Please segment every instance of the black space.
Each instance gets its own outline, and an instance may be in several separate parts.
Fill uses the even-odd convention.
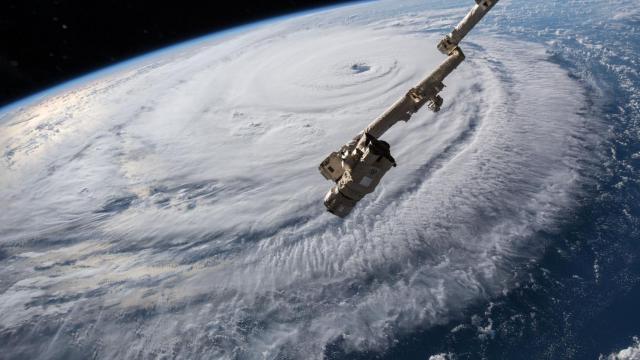
[[[337,0],[315,0],[214,1],[183,0],[168,2],[153,0],[3,0],[0,6],[0,106],[77,76],[152,50],[177,43],[181,41],[245,23],[312,8],[346,2]]]

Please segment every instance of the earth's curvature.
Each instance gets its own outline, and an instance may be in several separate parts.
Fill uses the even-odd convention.
[[[330,186],[317,171],[318,162],[356,134],[444,59],[434,45],[469,9],[473,1],[383,1],[339,7],[266,22],[205,38],[133,61],[0,111],[0,357],[69,359],[102,358],[260,359],[433,358],[583,358],[613,353],[631,345],[640,326],[622,327],[600,336],[596,325],[619,320],[614,312],[639,290],[638,169],[640,165],[638,71],[640,19],[636,0],[609,1],[603,8],[594,1],[502,1],[462,45],[468,60],[446,81],[445,104],[437,116],[424,110],[407,123],[398,125],[385,136],[399,164],[345,221],[325,213],[321,198]]]

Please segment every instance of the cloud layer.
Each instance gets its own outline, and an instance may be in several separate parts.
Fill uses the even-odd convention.
[[[536,258],[543,246],[535,234],[550,230],[572,207],[591,140],[580,113],[587,103],[581,87],[558,66],[548,61],[542,46],[481,32],[464,45],[468,60],[446,83],[444,108],[437,116],[423,111],[409,123],[399,125],[385,136],[399,165],[344,222],[323,212],[322,197],[330,185],[317,173],[318,162],[358,132],[444,58],[434,48],[440,36],[432,32],[463,15],[466,8],[442,10],[383,2],[353,6],[265,25],[240,34],[207,40],[144,60],[87,84],[67,90],[31,106],[0,114],[0,201],[5,205],[0,217],[0,245],[6,261],[0,267],[0,336],[16,356],[47,352],[54,357],[85,357],[93,353],[106,358],[168,355],[175,358],[321,358],[327,344],[338,341],[348,350],[385,349],[401,334],[447,321],[471,304],[508,290],[516,279],[518,267]]]

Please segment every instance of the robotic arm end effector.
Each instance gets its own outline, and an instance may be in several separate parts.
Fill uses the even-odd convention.
[[[324,177],[335,182],[335,186],[325,195],[324,204],[329,212],[340,217],[346,217],[362,198],[376,189],[382,178],[391,168],[396,166],[395,159],[391,156],[389,144],[374,137],[367,133],[363,133],[355,144],[351,143],[345,145],[340,153],[333,152],[320,166],[320,171]]]

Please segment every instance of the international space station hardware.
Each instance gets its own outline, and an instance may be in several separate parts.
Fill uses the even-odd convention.
[[[495,5],[500,0],[475,0],[476,4],[473,8],[451,33],[445,36],[438,45],[438,49],[448,57],[427,77],[408,92],[351,141],[344,145],[339,151],[331,153],[318,167],[322,175],[337,184],[325,195],[324,203],[328,211],[339,217],[346,217],[360,200],[366,195],[373,192],[383,177],[396,163],[390,152],[389,143],[378,139],[388,130],[399,121],[407,121],[425,105],[434,112],[438,112],[444,101],[439,94],[445,87],[442,81],[464,61],[465,57],[459,46],[460,42]]]
[[[448,55],[455,49],[462,40],[482,19],[495,5],[500,0],[475,0],[476,4],[473,8],[458,25],[454,28],[452,32],[444,37],[440,42],[437,47],[443,54]]]

